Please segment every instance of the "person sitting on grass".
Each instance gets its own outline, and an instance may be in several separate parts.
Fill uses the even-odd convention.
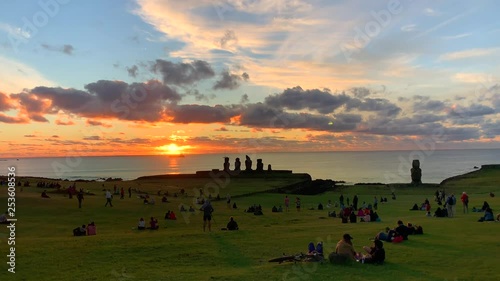
[[[155,201],[153,197],[152,197],[149,202],[150,205],[154,205],[155,203]]]
[[[86,229],[85,225],[80,226],[82,227],[78,227],[73,230],[73,235],[76,236],[85,236],[86,234]]]
[[[164,195],[162,199],[162,203],[167,203],[168,201],[166,196]]]
[[[47,194],[46,190],[44,190],[41,195],[42,198],[50,198]]]
[[[180,208],[180,212],[186,212],[187,211],[183,204],[182,204]]]
[[[0,224],[9,224],[8,220],[7,219],[8,212],[7,210],[4,214],[0,215]]]
[[[96,235],[96,227],[94,222],[93,221],[91,222],[87,225],[87,235],[89,236]]]
[[[335,252],[336,254],[344,257],[348,260],[355,261],[357,256],[358,256],[355,250],[354,249],[352,241],[353,237],[346,233],[346,234],[343,235],[343,239],[342,239],[337,243]]]
[[[172,211],[171,210],[169,217],[170,220],[176,220],[176,216],[174,212]]]
[[[386,227],[385,230],[385,232],[380,232],[375,236],[375,240],[381,240],[389,242],[393,241],[392,240],[393,235],[394,237],[395,232],[396,231],[392,230],[388,227]]]
[[[192,205],[191,205],[189,209],[189,212],[195,212],[195,210]]]
[[[383,247],[383,242],[380,240],[375,240],[373,245],[372,247],[368,247],[366,246],[362,248],[369,254],[363,256],[361,260],[362,263],[380,264],[384,264],[383,263],[385,259],[385,251]]]
[[[140,230],[145,230],[145,222],[144,218],[140,218],[140,220],[139,220],[137,229]]]
[[[408,236],[409,232],[407,225],[406,227],[401,220],[398,220],[397,224],[399,225],[394,229],[396,232],[398,236],[402,236],[403,238],[403,240],[408,240]]]
[[[489,203],[488,205],[487,201],[484,201],[483,205],[481,209],[481,211],[484,211],[488,208],[490,208]]]
[[[478,222],[489,221],[494,221],[493,211],[492,209],[488,207],[485,211],[484,214],[484,216],[479,219]]]
[[[232,207],[233,209],[237,209],[237,206],[235,202],[233,202],[233,206]]]
[[[143,204],[149,204],[149,202],[147,198],[145,197],[144,196]]]
[[[278,210],[276,206],[274,206],[273,205],[272,210],[273,213],[278,212]]]
[[[238,230],[239,228],[237,223],[232,216],[231,218],[230,216],[230,220],[227,225],[227,230]]]
[[[154,230],[158,230],[159,228],[158,220],[156,219],[157,218],[151,217],[150,221],[149,224],[150,222],[150,227],[147,229]]]
[[[164,218],[165,220],[170,218],[170,214],[171,212],[169,209],[166,213]]]

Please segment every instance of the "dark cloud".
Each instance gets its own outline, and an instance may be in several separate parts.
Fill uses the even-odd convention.
[[[36,135],[30,134],[29,135],[25,135],[23,136],[29,138],[36,137]]]
[[[249,102],[249,98],[247,94],[243,94],[245,95],[242,95],[240,102],[242,104],[247,103]]]
[[[8,116],[2,113],[0,113],[0,122],[4,123],[8,123],[12,124],[17,123],[28,123],[29,120],[25,118],[21,117],[14,117]]]
[[[159,121],[164,119],[164,111],[166,107],[179,101],[181,97],[176,91],[168,87],[157,81],[153,80],[143,83],[135,83],[129,84],[119,81],[100,80],[94,83],[87,84],[85,88],[87,91],[49,87],[37,87],[29,91],[13,95],[10,97],[19,99],[22,106],[21,108],[24,112],[35,113],[39,115],[55,113],[59,111],[63,111],[68,114],[74,114],[79,116],[93,118],[97,117],[139,121]]]
[[[214,90],[225,89],[232,90],[236,89],[240,86],[240,82],[243,80],[247,81],[249,77],[247,73],[244,73],[240,76],[235,74],[231,74],[227,71],[223,71],[219,80],[215,82],[214,86],[213,87]]]
[[[133,67],[127,67],[127,71],[129,76],[134,77],[134,78],[137,77],[138,71],[138,66],[136,65],[131,66]]]
[[[473,104],[467,107],[460,106],[456,106],[451,110],[450,115],[454,117],[463,118],[468,118],[482,116],[491,114],[495,113],[495,110],[491,107],[479,104]]]
[[[186,92],[186,95],[190,96],[194,96],[196,101],[202,101],[209,102],[210,99],[214,99],[216,96],[213,94],[202,94],[196,89],[191,89]]]
[[[229,122],[231,118],[239,114],[239,110],[235,107],[218,105],[214,106],[198,105],[193,104],[191,105],[179,105],[173,106],[166,110],[166,114],[171,118],[170,122],[179,123],[225,123]]]
[[[93,126],[97,126],[108,127],[106,128],[112,127],[111,125],[107,124],[104,123],[99,121],[87,119],[86,122],[87,125]]]
[[[68,55],[72,55],[74,50],[74,48],[72,45],[68,44],[66,44],[62,46],[56,46],[45,44],[41,44],[42,47],[47,50],[56,52],[60,52]]]
[[[90,140],[94,141],[101,140],[101,138],[99,136],[95,135],[94,136],[84,137],[83,140]]]
[[[361,116],[353,114],[338,114],[335,118],[322,115],[316,115],[305,113],[289,113],[262,103],[257,103],[246,107],[242,113],[240,119],[240,124],[245,126],[265,128],[292,129],[303,129],[325,131],[341,131],[354,130],[359,122],[361,121]]]
[[[283,93],[273,95],[266,97],[265,102],[266,104],[276,108],[287,108],[293,110],[300,110],[307,109],[316,111],[322,114],[327,114],[333,112],[348,102],[351,98],[343,93],[342,94],[334,95],[326,91],[316,89],[310,90],[303,90],[301,87],[287,88]]]
[[[435,100],[431,100],[430,97],[429,97],[417,95],[413,97],[414,105],[413,103],[413,108],[415,112],[426,111],[435,112],[439,112],[443,111],[446,107],[446,104],[442,101]]]
[[[245,72],[243,73],[242,73],[241,77],[242,77],[244,81],[248,81],[250,78],[249,74]]]
[[[192,84],[201,80],[211,78],[215,76],[215,73],[211,66],[205,61],[197,60],[193,62],[189,63],[173,63],[169,61],[158,59],[153,64],[151,67],[152,71],[161,75],[164,83],[167,84],[179,85],[179,86]]]
[[[59,138],[59,136],[57,135],[53,135],[50,137],[55,138]]]
[[[356,88],[351,88],[350,90],[353,94],[355,97],[360,98],[364,98],[371,94],[371,93],[369,89],[364,87],[354,87]]]
[[[401,112],[401,108],[393,103],[386,99],[376,98],[368,98],[360,99],[354,98],[349,100],[346,104],[346,110],[350,111],[351,110],[356,109],[360,111],[378,112],[386,116],[396,116]]]
[[[228,43],[233,42],[233,44],[237,43],[238,40],[236,35],[234,31],[232,30],[227,30],[223,36],[219,41],[219,46],[223,49],[225,49],[228,44]]]

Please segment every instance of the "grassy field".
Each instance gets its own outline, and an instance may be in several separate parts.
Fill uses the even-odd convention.
[[[271,280],[500,280],[500,274],[497,267],[500,244],[498,237],[500,223],[492,222],[478,223],[479,213],[462,214],[461,204],[457,205],[457,216],[453,218],[426,217],[423,211],[408,211],[414,203],[421,204],[427,197],[432,201],[436,186],[410,187],[402,185],[378,186],[351,186],[341,188],[345,198],[358,194],[360,201],[372,202],[374,196],[389,197],[389,203],[379,204],[379,213],[383,222],[342,224],[339,219],[327,218],[327,211],[307,210],[320,202],[337,201],[341,191],[312,196],[301,196],[303,207],[300,213],[294,209],[283,213],[271,213],[271,206],[283,204],[284,194],[260,193],[242,197],[236,195],[262,191],[292,183],[299,179],[181,179],[174,181],[150,179],[116,183],[120,187],[132,187],[153,193],[169,190],[170,195],[184,186],[188,197],[169,198],[171,203],[160,203],[160,197],[156,197],[156,205],[144,205],[136,195],[121,200],[116,195],[113,200],[114,208],[104,207],[105,201],[102,183],[77,183],[78,187],[94,192],[96,196],[86,196],[81,210],[76,200],[49,191],[50,199],[40,199],[41,188],[26,187],[16,192],[16,274],[7,273],[7,240],[9,233],[3,225],[0,229],[0,254],[3,258],[0,275],[1,280]],[[344,266],[315,263],[294,263],[274,264],[267,261],[284,253],[306,252],[309,242],[324,241],[326,256],[331,252],[342,235],[347,232],[353,236],[356,250],[361,251],[362,246],[371,244],[369,239],[387,226],[393,227],[398,219],[423,226],[424,235],[410,237],[409,241],[399,244],[385,244],[387,256],[386,264],[382,266],[355,264]],[[500,194],[500,169],[485,169],[478,172],[449,181],[439,188],[460,195],[463,190],[470,194],[470,206],[481,206],[486,199],[497,214],[500,199],[489,197],[489,192]],[[177,210],[180,204],[191,205],[197,189],[206,187],[213,192],[217,186],[222,197],[227,193],[236,196],[237,210],[228,209],[224,200],[213,203],[215,209],[212,232],[202,232],[202,213],[183,215],[177,211],[177,221],[163,221],[166,210]],[[146,218],[156,216],[160,221],[160,230],[138,232],[134,229],[140,216]],[[72,228],[95,220],[98,236],[72,237]],[[251,204],[261,204],[264,208],[264,216],[257,216],[243,212]],[[240,226],[240,230],[235,232],[221,231],[232,215]],[[0,204],[7,205],[7,192],[5,184],[0,195]],[[106,182],[104,188],[113,188],[114,182]],[[398,198],[392,201],[389,194],[394,191]]]

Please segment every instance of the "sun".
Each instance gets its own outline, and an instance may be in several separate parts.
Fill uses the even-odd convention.
[[[161,151],[162,154],[171,155],[181,155],[186,148],[189,148],[189,146],[178,146],[177,144],[173,143],[170,144],[157,147],[155,149]]]

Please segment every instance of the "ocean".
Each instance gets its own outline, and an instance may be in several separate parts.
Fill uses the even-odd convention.
[[[412,159],[419,159],[422,172],[422,182],[427,183],[439,183],[446,178],[472,171],[484,164],[500,164],[500,149],[468,149],[470,150],[400,151],[351,152],[283,152],[248,154],[252,160],[254,169],[258,158],[263,160],[265,170],[270,163],[273,170],[291,170],[296,173],[308,173],[315,179],[329,179],[351,183],[369,182],[394,183],[411,182],[410,173]],[[201,154],[182,157],[156,156],[80,157],[27,158],[13,159],[1,159],[0,164],[0,175],[7,175],[7,167],[16,166],[16,176],[33,176],[73,180],[80,179],[90,180],[104,178],[121,178],[125,180],[135,179],[141,176],[165,174],[194,173],[200,170],[223,169],[224,157],[230,157],[231,169],[234,169],[234,159],[239,156],[244,170],[245,155],[239,154]]]

